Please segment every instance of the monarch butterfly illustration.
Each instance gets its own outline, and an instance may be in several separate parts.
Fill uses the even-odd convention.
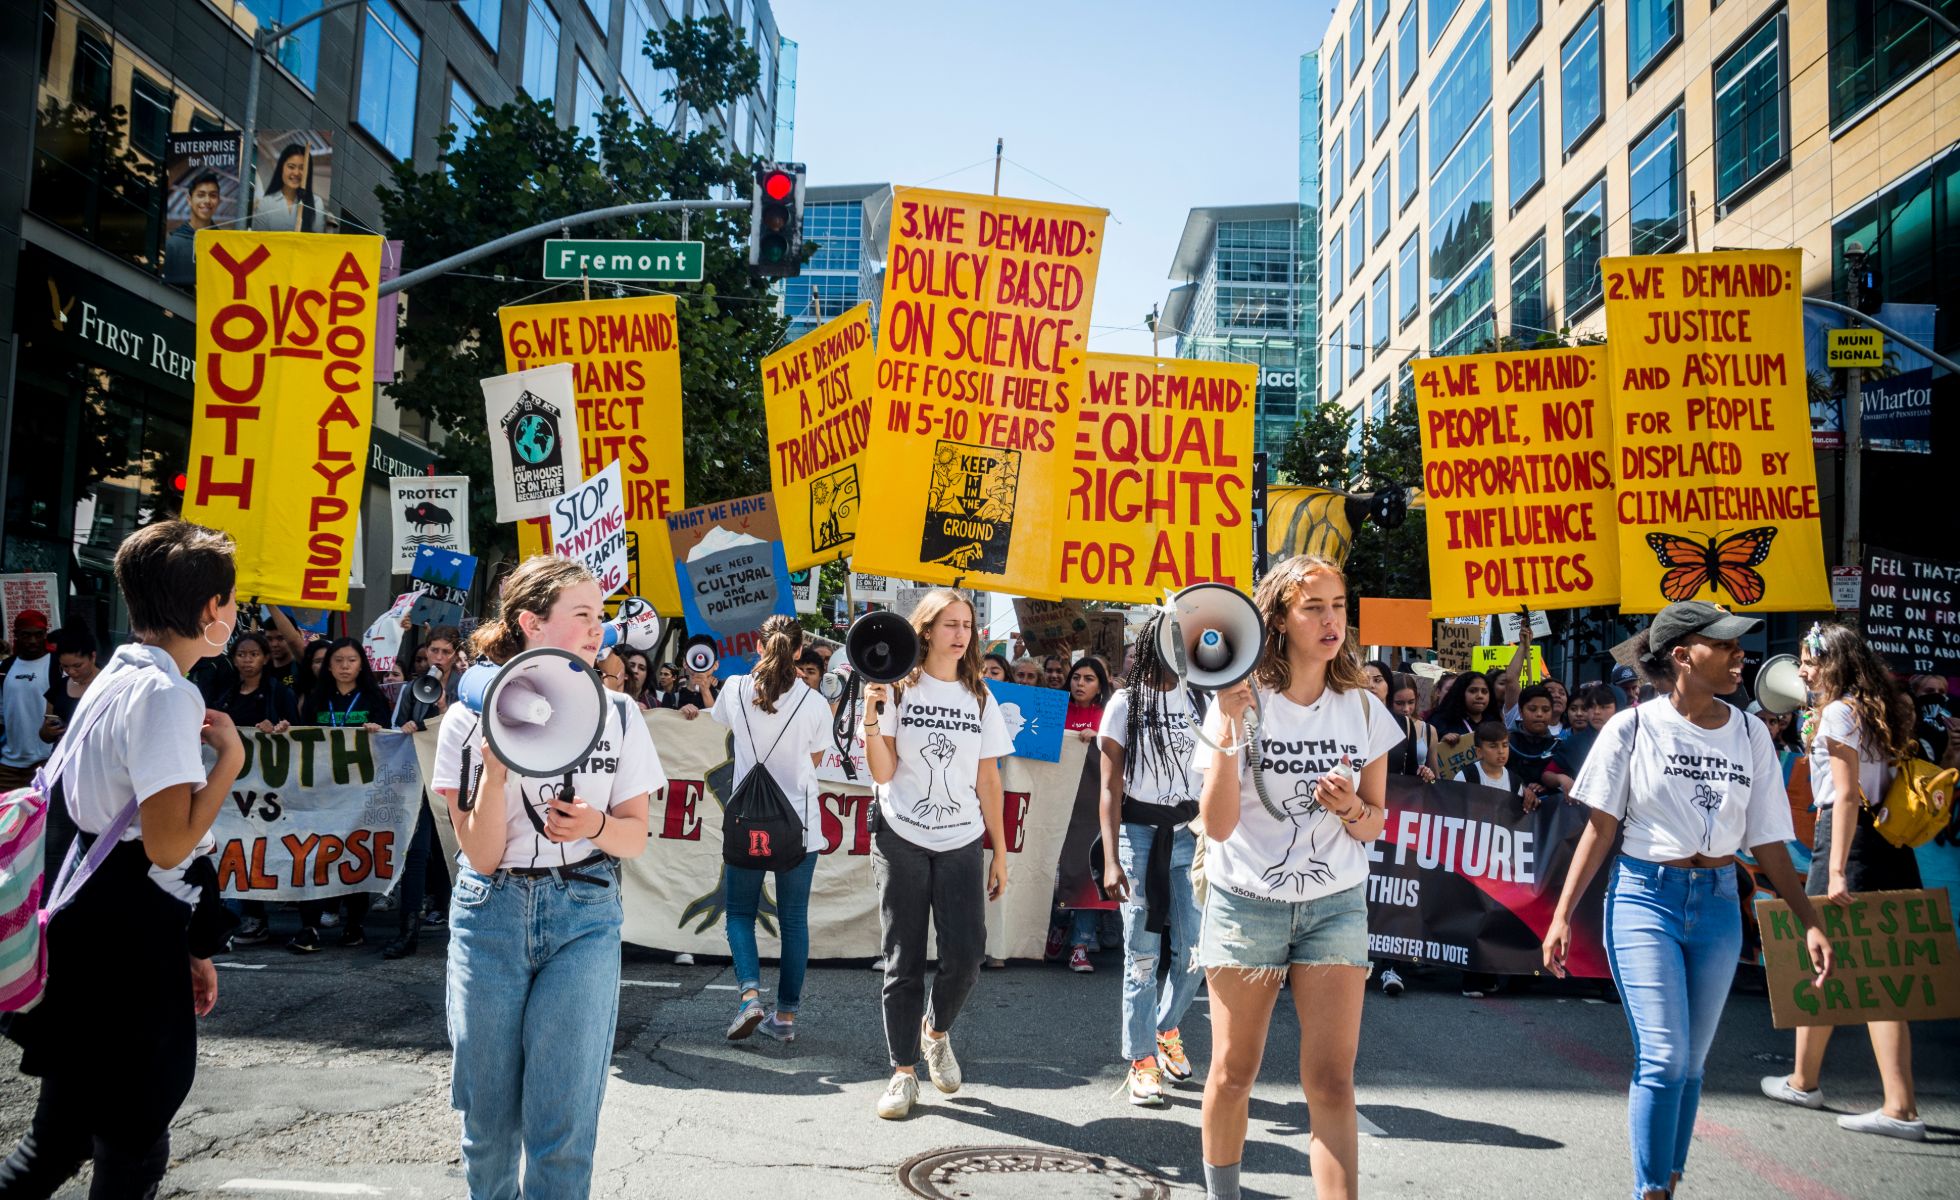
[[[1753,605],[1763,598],[1767,584],[1755,568],[1765,561],[1778,528],[1767,526],[1703,540],[1691,536],[1669,533],[1649,533],[1646,540],[1665,570],[1659,588],[1670,603],[1692,599],[1706,586],[1718,592],[1726,590],[1738,605]]]

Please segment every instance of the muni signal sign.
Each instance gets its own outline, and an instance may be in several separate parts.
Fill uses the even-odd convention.
[[[704,242],[692,241],[550,239],[544,242],[543,278],[554,280],[577,280],[582,278],[613,281],[701,282],[704,277]]]

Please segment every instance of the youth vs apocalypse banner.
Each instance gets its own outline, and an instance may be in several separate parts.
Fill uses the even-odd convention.
[[[860,460],[870,431],[873,346],[868,303],[859,305],[762,361],[762,382],[769,442],[771,479],[789,570],[795,571],[849,554],[860,514]]]
[[[242,597],[315,608],[345,610],[371,431],[375,322],[381,238],[369,236],[205,230],[196,233],[198,294],[195,399],[182,517],[230,533],[236,544],[237,592]]]

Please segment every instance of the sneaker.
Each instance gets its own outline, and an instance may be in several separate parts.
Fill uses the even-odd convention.
[[[1926,1127],[1923,1120],[1901,1120],[1889,1117],[1881,1109],[1862,1114],[1840,1116],[1837,1121],[1838,1127],[1852,1132],[1878,1135],[1913,1141],[1924,1141],[1926,1137]]]
[[[886,960],[882,955],[872,961],[870,965],[870,969],[875,972],[883,972],[886,968]]]
[[[961,1069],[954,1055],[949,1035],[936,1038],[930,1036],[929,1024],[922,1022],[922,1045],[930,1076],[936,1088],[944,1094],[958,1093],[962,1083]]]
[[[876,1107],[877,1115],[882,1119],[895,1120],[905,1117],[916,1102],[919,1092],[919,1085],[915,1074],[894,1073]]]
[[[1144,1059],[1133,1063],[1128,1074],[1128,1089],[1130,1104],[1141,1107],[1164,1107],[1167,1103],[1163,1093],[1162,1074],[1154,1059]]]
[[[1809,1109],[1820,1109],[1823,1105],[1821,1087],[1808,1091],[1795,1088],[1784,1075],[1762,1077],[1760,1085],[1761,1091],[1767,1098]]]
[[[1174,1030],[1158,1034],[1156,1041],[1158,1062],[1165,1077],[1174,1082],[1182,1082],[1191,1078],[1193,1069],[1182,1045],[1180,1031]]]
[[[1007,965],[1006,959],[989,956],[984,961],[984,966],[989,969],[1005,969]]]
[[[234,946],[254,946],[263,944],[269,940],[269,931],[267,922],[261,919],[252,918],[244,920],[233,934],[230,940]]]
[[[359,924],[347,924],[336,942],[340,948],[355,948],[364,945],[365,941],[364,929]]]
[[[696,965],[696,961],[692,953],[682,952],[677,954],[674,961],[676,965]]]
[[[1049,961],[1054,961],[1060,958],[1065,948],[1067,933],[1066,927],[1062,925],[1052,925],[1044,949],[1044,960]]]
[[[1479,999],[1486,998],[1486,992],[1479,989],[1466,988],[1461,991],[1461,995],[1466,998]]]
[[[318,930],[311,927],[301,928],[298,934],[288,941],[286,948],[294,953],[309,954],[321,950],[321,942]]]
[[[751,998],[743,1001],[734,1020],[726,1032],[727,1040],[733,1041],[747,1039],[765,1018],[765,1010],[757,998]]]
[[[328,929],[340,927],[341,917],[338,911],[330,909],[321,914],[319,920],[319,927]]]
[[[423,925],[428,926],[441,926],[446,924],[446,909],[437,907],[426,910],[423,917]]]
[[[797,1037],[796,1023],[781,1020],[779,1014],[772,1013],[757,1026],[757,1031],[775,1040],[786,1043],[793,1043]]]
[[[1381,989],[1384,994],[1390,997],[1399,997],[1405,989],[1404,982],[1398,972],[1390,968],[1383,970],[1381,978]]]
[[[1088,956],[1087,947],[1077,946],[1071,950],[1067,967],[1072,971],[1079,973],[1093,973],[1095,969]]]

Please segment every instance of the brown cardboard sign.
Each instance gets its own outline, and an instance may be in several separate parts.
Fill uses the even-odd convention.
[[[1449,671],[1464,671],[1470,669],[1472,654],[1481,643],[1483,630],[1480,625],[1454,624],[1440,621],[1435,627],[1435,647],[1439,666]]]
[[[1018,597],[1013,601],[1020,632],[1029,653],[1037,655],[1065,654],[1085,646],[1089,625],[1086,613],[1080,603],[1072,600],[1052,601]]]
[[[1818,988],[1805,946],[1803,928],[1783,900],[1760,900],[1756,906],[1774,1027],[1862,1024],[1874,1021],[1943,1019],[1960,1016],[1960,947],[1956,943],[1951,905],[1945,888],[1856,894],[1846,906],[1813,899],[1836,959],[1832,975]]]

